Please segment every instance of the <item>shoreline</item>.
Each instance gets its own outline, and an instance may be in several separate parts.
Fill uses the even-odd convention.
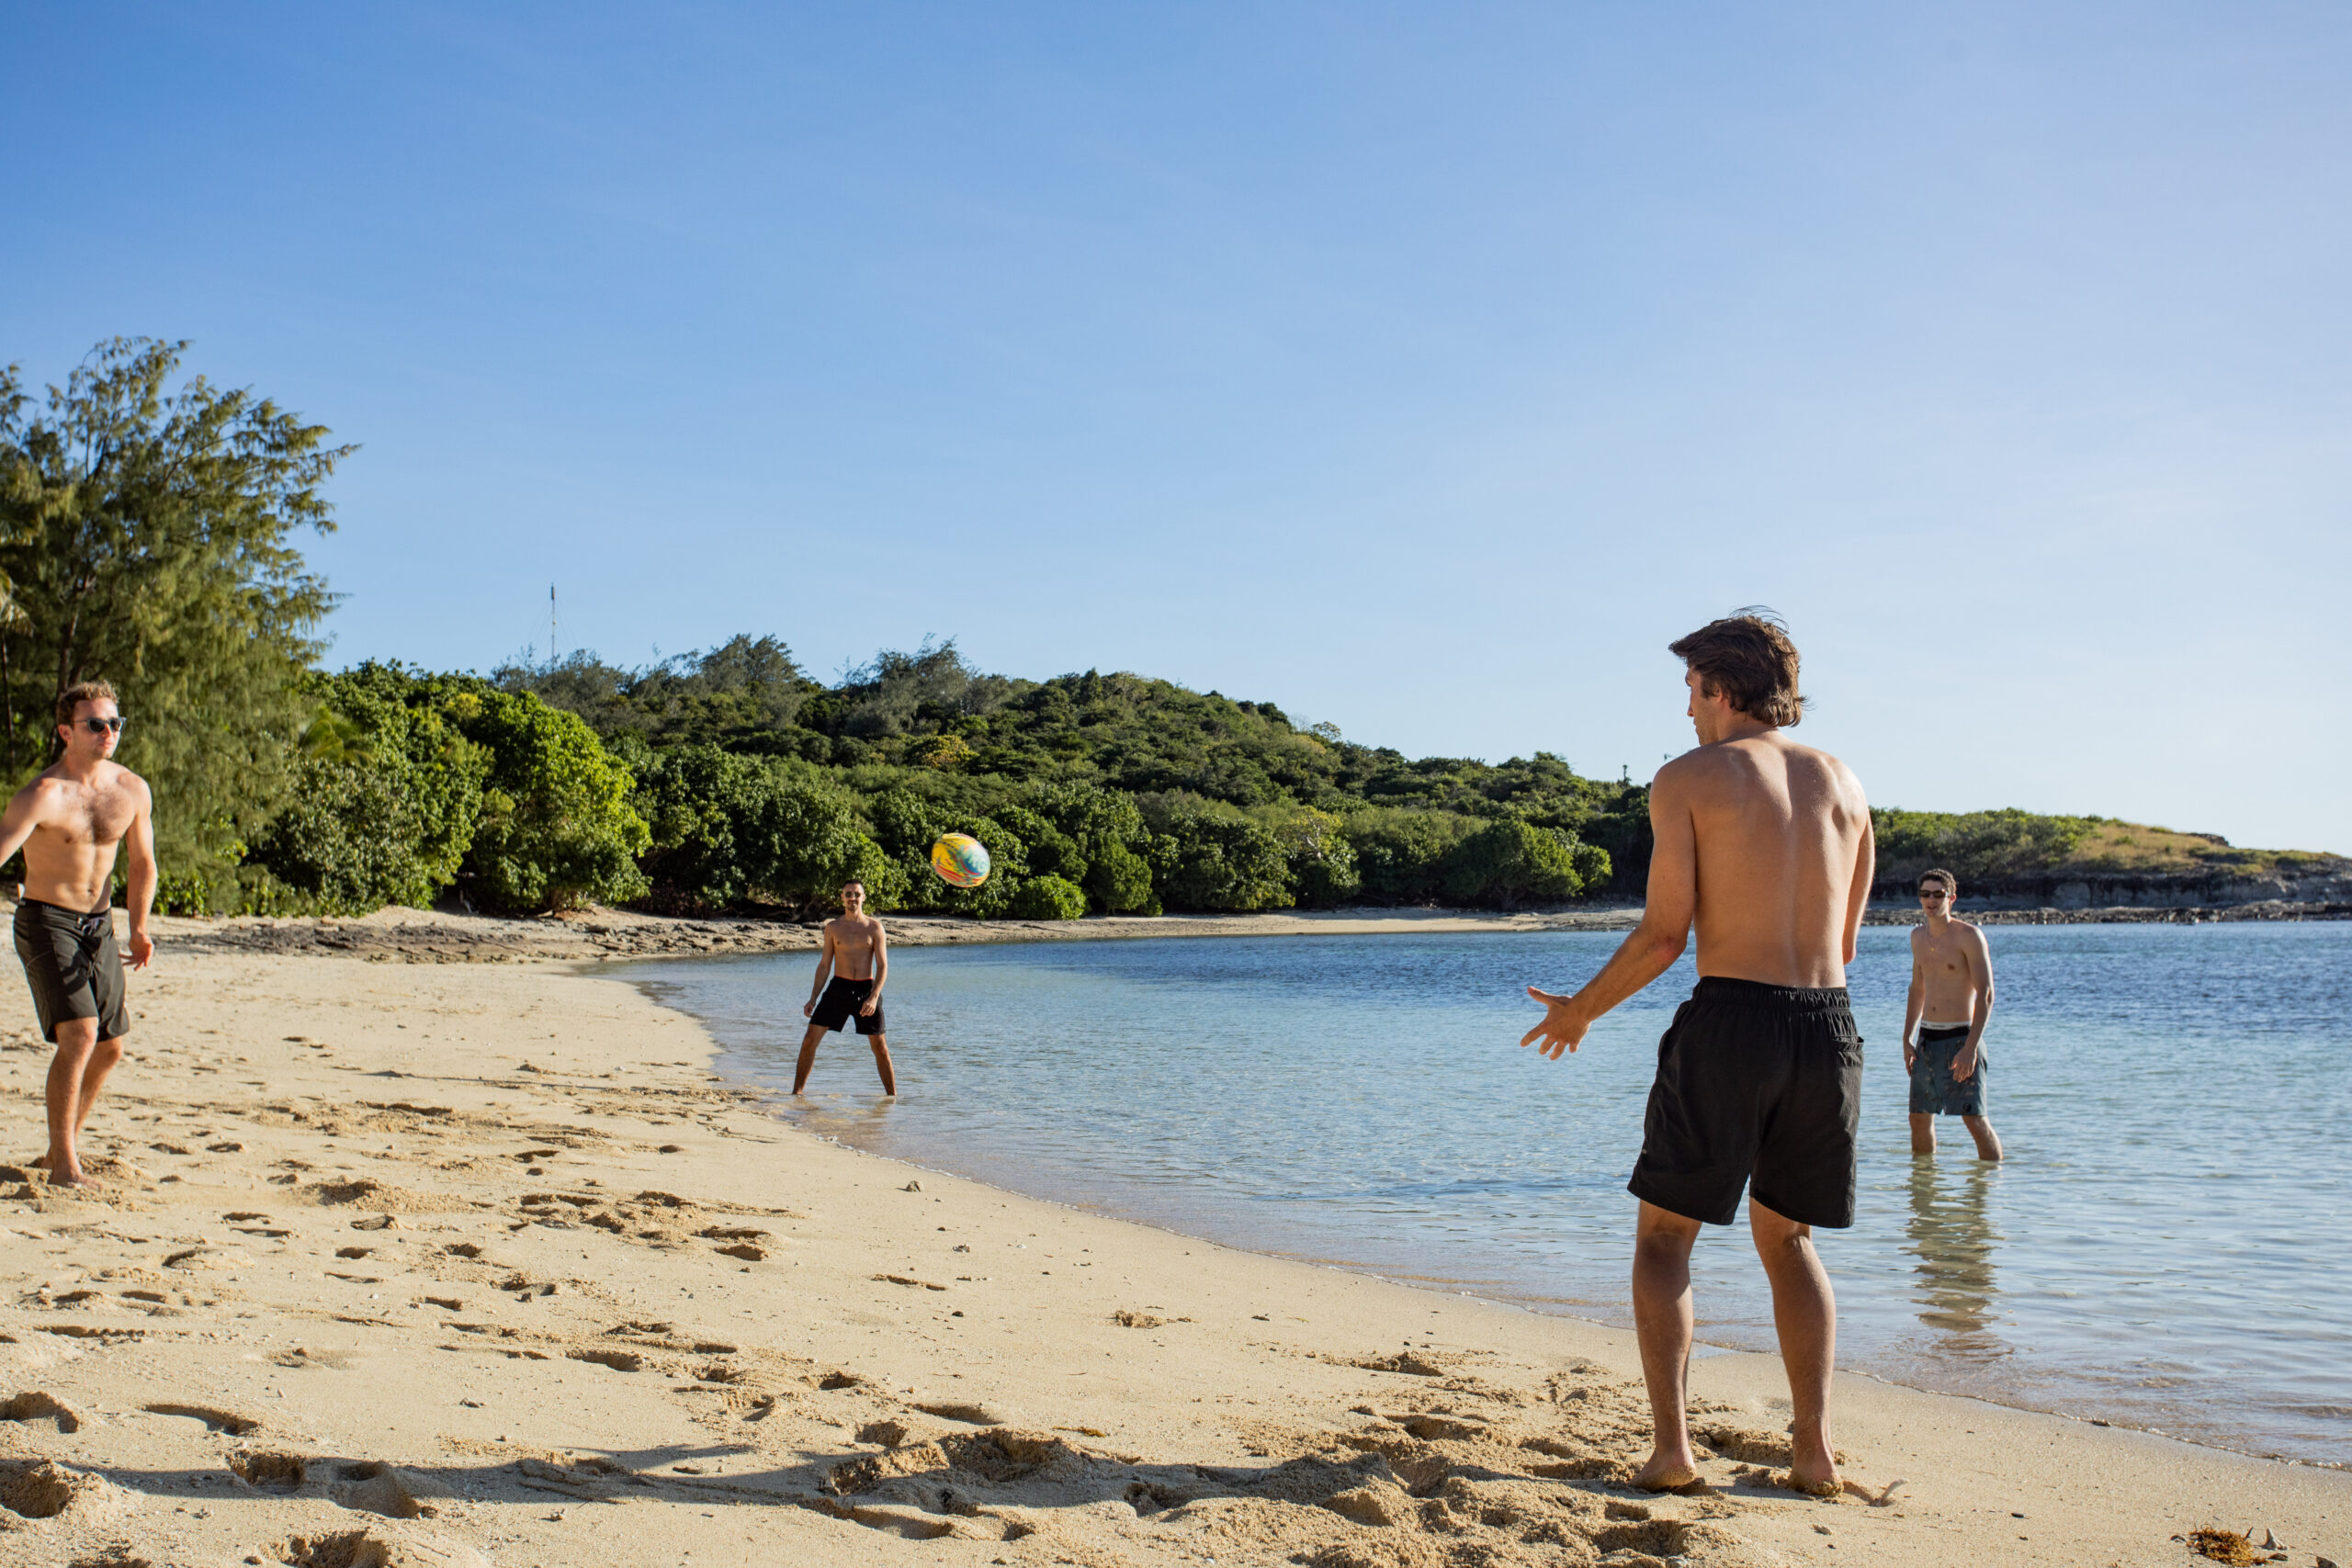
[[[1776,1358],[1729,1350],[1692,1368],[1708,1490],[1661,1499],[1620,1484],[1647,1439],[1632,1336],[1581,1320],[1221,1247],[870,1156],[781,1125],[755,1097],[716,1084],[708,1032],[591,964],[522,957],[459,968],[389,965],[368,953],[198,952],[165,931],[156,972],[133,977],[133,1047],[91,1128],[106,1189],[85,1197],[0,1171],[0,1555],[61,1562],[496,1564],[743,1561],[1036,1564],[1198,1562],[1413,1568],[1468,1553],[1487,1563],[1869,1563],[2193,1562],[2173,1538],[2209,1524],[2277,1533],[2298,1566],[2352,1557],[2352,1477],[1839,1373],[1838,1435],[1855,1492],[1816,1502],[1773,1486],[1787,1404]],[[0,1011],[0,1094],[19,1141],[37,1124],[43,1056],[20,993]]]
[[[390,907],[363,917],[156,917],[156,931],[187,952],[223,953],[339,953],[388,962],[473,963],[541,959],[612,961],[713,953],[754,953],[815,951],[817,926],[740,916],[672,917],[599,908],[560,917],[500,917]],[[1474,911],[1413,908],[1142,917],[1089,917],[1076,921],[978,920],[885,915],[893,943],[913,947],[998,942],[1255,936],[1361,936],[1633,930],[1640,919],[1639,904],[1611,904],[1555,910]],[[2188,924],[2352,919],[2352,903],[2270,901],[2245,904],[2177,908],[2142,906],[1964,909],[1962,917],[1978,925]],[[1864,913],[1866,926],[1906,926],[1919,923],[1916,910],[1874,904]]]

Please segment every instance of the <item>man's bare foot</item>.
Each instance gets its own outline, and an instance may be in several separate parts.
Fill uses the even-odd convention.
[[[1834,1472],[1826,1479],[1808,1478],[1792,1470],[1774,1476],[1774,1483],[1785,1489],[1814,1497],[1833,1498],[1842,1495],[1843,1487]]]
[[[74,1187],[96,1188],[98,1184],[85,1173],[78,1168],[69,1166],[62,1173],[52,1168],[47,1178],[47,1185],[53,1187]],[[43,1162],[45,1168],[49,1163],[45,1156]]]
[[[1650,1459],[1629,1481],[1629,1484],[1638,1489],[1654,1492],[1679,1492],[1703,1484],[1703,1481],[1688,1454],[1675,1456],[1654,1452]]]
[[[1790,1489],[1814,1496],[1835,1496],[1842,1490],[1837,1465],[1838,1457],[1824,1433],[1800,1436],[1792,1427],[1791,1434],[1792,1462],[1784,1484]]]

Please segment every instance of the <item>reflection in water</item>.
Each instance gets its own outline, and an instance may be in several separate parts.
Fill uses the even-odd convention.
[[[854,1146],[868,1146],[868,1140],[877,1143],[882,1139],[890,1112],[899,1104],[895,1097],[835,1094],[809,1094],[777,1107],[801,1131]]]
[[[1957,1360],[1982,1361],[2011,1353],[1994,1329],[1996,1284],[1994,1247],[2003,1238],[1988,1214],[1988,1200],[1997,1166],[1973,1160],[1952,1175],[1933,1157],[1914,1157],[1910,1179],[1911,1216],[1905,1229],[1911,1252],[1917,1257],[1915,1292],[1921,1308],[1919,1321],[1938,1334],[1937,1348]]]

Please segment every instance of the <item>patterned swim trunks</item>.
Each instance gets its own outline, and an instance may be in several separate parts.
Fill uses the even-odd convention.
[[[1980,1044],[1975,1068],[1965,1081],[1954,1081],[1953,1066],[1968,1038],[1968,1026],[1944,1029],[1922,1028],[1917,1032],[1915,1060],[1910,1081],[1909,1111],[1911,1114],[1984,1115],[1985,1081],[1988,1068],[1986,1055]]]

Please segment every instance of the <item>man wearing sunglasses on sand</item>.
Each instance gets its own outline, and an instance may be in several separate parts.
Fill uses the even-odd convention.
[[[1922,874],[1918,894],[1926,919],[1911,932],[1913,972],[1906,1006],[1903,1044],[1905,1064],[1911,1079],[1909,1104],[1912,1151],[1915,1156],[1932,1154],[1937,1146],[1933,1121],[1938,1114],[1960,1115],[1974,1141],[1980,1159],[2001,1161],[2003,1148],[1984,1112],[1986,1066],[1982,1040],[1995,996],[1988,945],[1979,927],[1951,918],[1958,886],[1952,873],[1939,869]]]
[[[0,863],[23,851],[25,876],[14,920],[15,943],[24,964],[44,1036],[58,1048],[47,1079],[48,1152],[43,1160],[51,1186],[93,1186],[81,1166],[76,1143],[96,1098],[121,1055],[128,1017],[124,967],[115,939],[108,895],[117,852],[128,838],[128,895],[131,965],[144,969],[153,952],[148,926],[158,878],[153,851],[151,792],[144,781],[112,761],[123,725],[115,692],[104,682],[85,682],[61,691],[55,707],[63,754],[16,795],[0,819]]]

